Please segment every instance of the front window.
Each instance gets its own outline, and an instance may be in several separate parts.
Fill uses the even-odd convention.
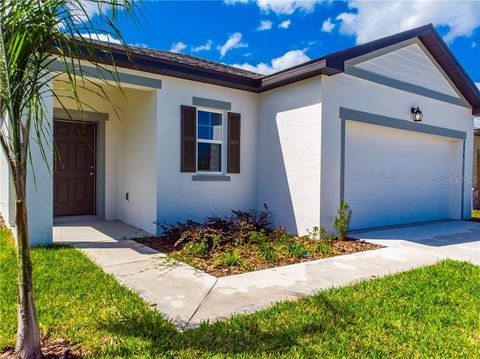
[[[202,172],[222,172],[222,156],[223,134],[223,126],[222,115],[221,113],[198,110],[197,117],[197,171]]]

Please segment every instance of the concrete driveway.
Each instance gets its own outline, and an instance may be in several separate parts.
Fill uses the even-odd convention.
[[[427,250],[432,253],[436,253],[443,257],[445,256],[452,259],[469,261],[480,266],[480,222],[464,221],[442,221],[394,228],[366,231],[357,231],[352,233],[353,237],[390,247],[398,248],[402,247],[415,248]]]

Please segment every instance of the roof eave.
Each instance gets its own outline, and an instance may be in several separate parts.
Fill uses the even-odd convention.
[[[270,75],[256,78],[245,75],[173,61],[166,59],[122,50],[110,47],[116,66],[162,75],[169,76],[257,93],[266,91],[319,75],[325,75],[329,76],[344,72],[345,61],[406,40],[417,37],[424,44],[470,104],[474,115],[480,115],[480,92],[431,23],[420,27],[337,52],[325,56]],[[85,53],[79,57],[88,61],[88,54]],[[102,62],[101,55],[99,62],[110,63],[106,57]],[[101,46],[98,51],[101,53]]]
[[[261,79],[256,79],[221,71],[193,66],[163,59],[159,59],[151,56],[143,55],[136,53],[128,53],[119,49],[111,48],[110,50],[114,60],[115,66],[155,74],[168,76],[232,88],[252,92],[259,92]],[[99,47],[98,55],[95,61],[108,65],[112,64],[110,56],[105,56]],[[83,60],[89,61],[90,57],[88,52],[80,50],[76,57]]]
[[[261,79],[261,83],[260,92],[266,91],[305,79],[323,74],[327,74],[331,71],[326,65],[325,61],[320,60],[318,61],[310,62],[302,66],[298,66],[279,73],[274,74],[266,76]]]

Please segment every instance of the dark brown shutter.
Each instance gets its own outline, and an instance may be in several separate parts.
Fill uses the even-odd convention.
[[[181,106],[181,172],[196,172],[196,108],[188,106]]]
[[[227,157],[227,173],[240,173],[240,147],[241,125],[241,115],[237,113],[228,112],[228,120]]]

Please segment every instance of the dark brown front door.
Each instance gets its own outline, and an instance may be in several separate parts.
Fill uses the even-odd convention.
[[[54,216],[91,215],[95,215],[95,128],[95,123],[86,123],[59,121],[54,121],[54,140],[56,147],[56,151],[54,167]]]

